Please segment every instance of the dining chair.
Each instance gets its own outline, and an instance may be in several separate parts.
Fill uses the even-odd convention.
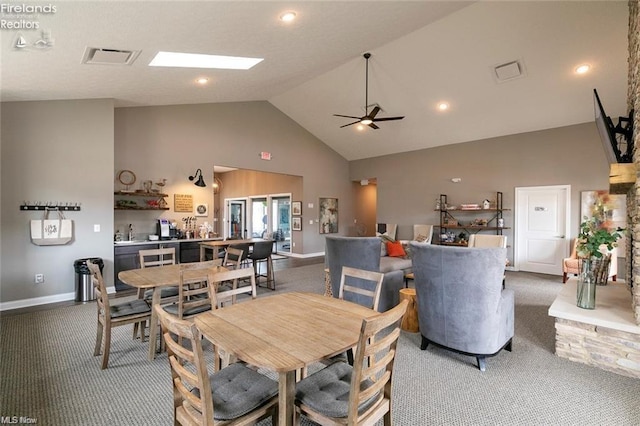
[[[295,400],[296,416],[303,415],[315,422],[325,425],[357,425],[364,424],[371,425],[384,418],[384,426],[390,426],[392,419],[392,375],[398,339],[400,335],[400,323],[407,309],[408,301],[403,300],[395,307],[385,312],[363,320],[353,366],[345,362],[337,362],[308,376],[297,383]]]
[[[228,268],[237,269],[241,268],[241,261],[242,263],[244,253],[242,249],[230,247],[226,251],[222,265]]]
[[[273,243],[272,241],[266,241],[262,242],[255,242],[252,253],[249,254],[248,258],[252,261],[254,271],[255,269],[256,280],[258,280],[258,286],[260,277],[266,278],[266,286],[272,290],[275,290],[275,274],[274,274],[272,257]],[[265,275],[260,273],[260,266],[265,263],[266,269]]]
[[[220,259],[215,259],[210,261],[180,264],[178,287],[179,292],[178,301],[172,304],[162,306],[165,311],[176,316],[180,319],[186,319],[190,320],[198,314],[212,309],[211,295],[209,291],[209,286],[208,275],[211,269],[222,266]],[[185,280],[185,272],[189,271],[202,271],[202,275],[195,279]]]
[[[379,303],[384,274],[382,273],[343,266],[341,276],[338,298],[356,303],[377,311]],[[335,362],[346,359],[350,364],[353,364],[353,347],[345,352],[332,357],[319,361],[325,365],[329,365]],[[302,376],[306,377],[306,369],[302,369]]]
[[[250,295],[252,300],[257,298],[257,290],[254,272],[251,268],[242,268],[233,270],[214,272],[210,272],[208,277],[210,294],[210,299],[216,301],[213,309],[217,309],[237,303],[237,296],[243,294]],[[235,357],[222,349],[214,348],[215,358],[215,362],[214,367],[215,371],[226,367],[230,364],[236,361]],[[250,285],[239,285],[239,281],[246,281],[250,281]]]
[[[111,304],[106,289],[103,278],[98,265],[88,261],[87,265],[91,273],[91,278],[96,297],[97,309],[97,329],[94,356],[98,356],[102,351],[102,363],[101,368],[105,370],[108,366],[111,340],[111,328],[127,324],[142,323],[142,328],[141,338],[144,342],[144,323],[151,318],[151,310],[148,304],[142,300],[136,299],[126,302]]]
[[[144,250],[139,250],[139,260],[141,268],[154,267],[159,267],[167,265],[172,265],[176,263],[176,258],[175,247],[169,248],[152,249]],[[160,289],[160,303],[163,304],[177,302],[179,293],[177,285],[169,287],[164,287]],[[139,288],[137,295],[138,299],[142,299],[150,305],[153,297],[153,289],[147,289]],[[134,340],[138,333],[139,325],[135,323],[133,333]]]
[[[351,301],[370,308],[374,310],[378,310],[380,296],[384,274],[382,273],[343,266],[341,276],[338,298]]]
[[[160,306],[155,306],[156,311],[161,322],[171,370],[173,385],[174,423],[182,425],[246,425],[253,424],[264,418],[271,417],[273,424],[277,424],[278,402],[278,383],[241,363],[235,363],[210,375],[202,346],[202,334],[194,324],[169,314]]]
[[[250,294],[252,299],[257,298],[257,289],[255,277],[252,268],[242,268],[223,271],[211,271],[208,275],[210,294],[210,298],[214,301],[214,292],[216,293],[215,298],[217,301],[216,307],[219,308],[226,306],[230,301],[233,306],[237,301],[237,295],[242,294]],[[250,285],[239,286],[239,281],[249,281]]]
[[[240,258],[240,263],[242,266],[240,267],[245,267],[249,265],[249,262],[248,257],[250,253],[251,248],[251,244],[247,243],[237,243],[229,245],[229,248],[240,250],[243,252]]]

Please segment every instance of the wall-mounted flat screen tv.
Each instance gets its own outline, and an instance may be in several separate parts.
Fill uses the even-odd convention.
[[[622,154],[619,148],[616,136],[615,127],[610,117],[607,116],[601,102],[596,89],[594,89],[594,104],[595,120],[606,156],[609,163],[618,163],[622,162]]]

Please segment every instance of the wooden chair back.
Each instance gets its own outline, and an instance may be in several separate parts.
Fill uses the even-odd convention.
[[[190,316],[190,312],[196,311],[201,312],[206,307],[214,306],[212,295],[209,291],[209,280],[208,276],[211,269],[221,266],[221,259],[215,259],[210,261],[180,264],[178,308],[177,313],[178,318],[183,319],[187,316]],[[202,274],[198,274],[197,277],[191,277],[185,280],[185,274],[189,271],[202,271]]]
[[[212,300],[217,300],[217,307],[220,308],[229,303],[230,301],[233,306],[237,300],[236,296],[240,294],[250,294],[252,299],[257,298],[257,290],[254,272],[252,268],[241,268],[225,271],[210,271],[208,278],[210,291]],[[239,286],[238,283],[249,279],[250,285]],[[224,289],[228,286],[231,289]],[[224,287],[220,286],[224,283]]]
[[[351,293],[366,296],[370,302],[370,304],[358,303],[374,310],[378,310],[378,307],[384,274],[372,271],[368,271],[350,267],[344,266],[343,265],[340,283],[338,299],[345,299],[345,293]],[[351,279],[357,279],[367,281],[374,283],[373,289],[369,289],[353,285],[354,283]],[[359,299],[361,302],[362,298]],[[353,284],[348,284],[349,282]]]
[[[384,417],[384,425],[391,425],[392,376],[398,338],[399,338],[401,321],[407,309],[408,301],[404,300],[391,309],[368,319],[363,320],[351,375],[347,417],[343,418],[330,417],[316,411],[300,402],[296,401],[297,410],[312,420],[323,425],[373,425],[380,419]],[[366,410],[359,414],[359,407],[365,403],[370,404]],[[368,401],[373,398],[373,402]]]
[[[206,361],[202,347],[202,335],[194,324],[176,317],[166,312],[161,306],[157,305],[155,309],[161,323],[164,340],[166,344],[168,357],[170,363],[173,382],[174,400],[174,411],[176,424],[208,425],[213,424],[214,412],[213,402]],[[184,340],[188,340],[188,345],[180,344]],[[195,388],[199,392],[191,392]]]
[[[228,268],[239,269],[241,268],[241,263],[243,259],[244,251],[241,249],[230,247],[228,247],[225,254],[223,265]]]
[[[157,266],[172,265],[176,263],[175,247],[170,248],[166,248],[143,250],[139,250],[139,259],[141,268]]]
[[[91,262],[87,262],[87,265],[91,273],[91,277],[92,283],[96,297],[98,316],[100,318],[104,318],[105,322],[110,322],[110,316],[109,314],[110,310],[109,299],[103,279],[98,265]]]

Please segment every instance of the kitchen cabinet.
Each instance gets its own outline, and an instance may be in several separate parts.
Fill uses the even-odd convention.
[[[174,247],[176,250],[176,259],[180,259],[180,244],[177,240],[171,242],[163,242],[121,245],[116,245],[114,248],[114,280],[116,291],[132,290],[134,288],[127,285],[118,279],[118,275],[120,271],[135,269],[140,269],[139,252],[140,250],[144,250]]]
[[[180,255],[176,257],[179,258],[181,263],[185,263],[200,262],[200,241],[186,241],[180,243]]]
[[[114,210],[169,210],[165,198],[169,196],[167,194],[150,192],[130,192],[116,191],[114,194]]]
[[[502,192],[496,192],[496,196],[495,205],[486,209],[474,204],[462,204],[459,206],[453,206],[448,204],[448,199],[446,194],[441,194],[439,199],[440,211],[440,221],[439,225],[440,231],[438,235],[439,244],[445,245],[466,246],[467,242],[459,238],[459,231],[464,231],[467,235],[485,231],[495,232],[496,235],[502,235],[504,229],[511,229],[508,227],[504,226],[504,221],[503,212],[511,210],[503,207],[503,196]],[[446,233],[449,237],[443,238]]]

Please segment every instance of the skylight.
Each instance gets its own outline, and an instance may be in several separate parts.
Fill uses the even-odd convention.
[[[194,68],[238,69],[245,70],[249,69],[263,60],[263,58],[253,58],[225,56],[201,54],[181,53],[177,52],[166,52],[160,51],[149,64],[149,66],[175,67]]]

